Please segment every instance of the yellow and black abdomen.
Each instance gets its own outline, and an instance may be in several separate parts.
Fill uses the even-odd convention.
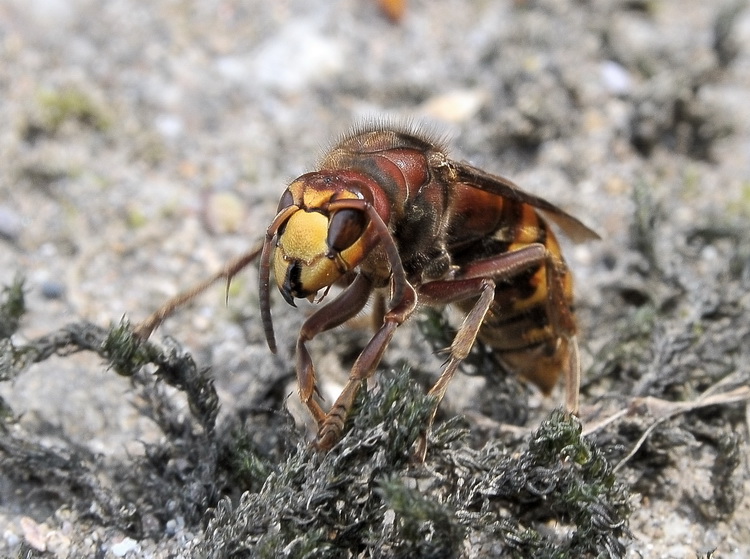
[[[464,260],[467,266],[473,261],[495,258],[502,262],[502,256],[535,245],[544,245],[549,257],[512,276],[496,278],[495,297],[478,334],[480,340],[495,350],[498,356],[508,369],[532,382],[546,393],[551,392],[568,360],[568,337],[572,332],[565,332],[555,317],[561,316],[552,305],[561,304],[566,306],[565,314],[572,317],[573,295],[573,284],[571,275],[565,266],[557,239],[544,220],[530,205],[506,200],[497,209],[500,213],[494,233],[463,247],[456,259],[459,264]],[[558,284],[562,284],[562,300],[556,303],[550,292],[549,274],[553,274]],[[459,308],[466,312],[474,305],[474,300],[458,303]]]

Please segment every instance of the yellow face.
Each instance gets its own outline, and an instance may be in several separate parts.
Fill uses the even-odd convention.
[[[363,240],[366,223],[364,212],[356,209],[344,208],[330,212],[317,209],[322,206],[329,207],[330,195],[324,204],[318,197],[314,202],[319,205],[312,210],[301,209],[293,213],[279,231],[273,258],[274,273],[279,288],[286,301],[293,305],[293,299],[313,297],[320,290],[330,286],[360,263],[364,257],[365,249]],[[335,209],[335,201],[330,205]]]

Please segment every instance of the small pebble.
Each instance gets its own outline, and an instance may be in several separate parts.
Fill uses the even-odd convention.
[[[178,116],[164,113],[157,116],[154,120],[154,127],[166,138],[175,139],[182,135],[185,127],[182,119]]]
[[[47,299],[59,299],[63,297],[65,293],[65,285],[61,282],[53,280],[45,280],[41,285],[41,292],[43,296]]]
[[[250,74],[263,87],[276,88],[288,94],[301,93],[314,85],[329,82],[346,69],[341,42],[334,39],[331,35],[318,28],[310,22],[301,19],[287,24],[257,49],[253,54],[254,65]]]
[[[213,193],[209,196],[206,206],[206,219],[209,229],[213,232],[218,234],[233,233],[238,231],[245,217],[245,213],[244,202],[237,194],[227,191]]]
[[[127,537],[118,543],[112,545],[110,549],[116,557],[122,557],[131,551],[138,550],[139,546],[138,542],[131,538]]]
[[[0,204],[0,236],[11,241],[16,241],[22,232],[23,226],[23,221],[20,215],[9,207]]]
[[[3,538],[8,548],[14,548],[20,544],[21,540],[19,536],[7,529],[3,534]]]
[[[428,117],[444,121],[450,123],[458,123],[465,122],[474,117],[484,104],[488,97],[485,91],[480,89],[462,89],[460,90],[454,90],[428,99],[421,107],[421,111]]]
[[[23,516],[20,521],[21,528],[23,532],[24,539],[27,544],[34,549],[42,552],[46,551],[46,539],[49,529],[45,524],[40,524],[31,518],[26,516]]]
[[[610,61],[603,61],[600,66],[601,77],[605,88],[611,93],[617,95],[624,95],[630,93],[632,89],[632,79],[630,74],[626,68],[616,62]]]

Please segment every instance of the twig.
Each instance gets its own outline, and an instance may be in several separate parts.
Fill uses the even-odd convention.
[[[591,435],[624,416],[648,415],[654,418],[653,423],[647,428],[631,450],[613,469],[614,473],[622,468],[637,452],[653,431],[663,422],[677,415],[689,412],[712,405],[723,405],[740,402],[750,401],[750,386],[744,385],[726,392],[717,392],[721,387],[729,383],[735,375],[729,375],[710,387],[694,400],[686,402],[673,402],[653,397],[643,397],[633,399],[628,407],[613,414],[609,417],[583,430],[583,436]],[[750,415],[750,406],[747,411]],[[747,421],[750,425],[750,416]]]

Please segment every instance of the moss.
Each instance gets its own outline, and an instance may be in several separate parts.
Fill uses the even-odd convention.
[[[112,120],[107,110],[96,102],[86,92],[76,88],[66,88],[58,90],[42,90],[37,95],[37,102],[41,110],[41,120],[39,124],[49,133],[55,133],[66,121],[76,121],[97,131],[102,132],[109,130],[112,124]]]
[[[481,542],[483,549],[493,549],[504,556],[536,556],[581,557],[588,553],[621,556],[627,538],[628,492],[616,481],[602,454],[581,439],[579,423],[557,412],[532,437],[525,451],[506,452],[497,442],[477,451],[466,446],[465,430],[454,421],[435,430],[424,467],[413,461],[414,447],[433,403],[405,372],[384,376],[379,390],[362,394],[345,438],[327,455],[315,455],[302,440],[279,464],[262,466],[273,470],[259,489],[250,488],[235,506],[226,500],[211,514],[204,545],[197,549],[194,557],[348,557],[460,557],[466,541]],[[551,519],[565,525],[565,535],[551,534],[547,526]]]
[[[128,322],[123,320],[119,325],[111,327],[109,331],[100,330],[96,333],[101,339],[98,346],[90,348],[107,358],[116,372],[124,376],[134,376],[145,364],[153,364],[156,368],[154,374],[171,386],[185,393],[192,414],[206,431],[213,431],[219,408],[218,396],[207,371],[198,369],[192,357],[181,348],[174,340],[165,339],[162,347],[149,342],[143,342],[134,335]]]
[[[401,479],[386,479],[381,482],[377,492],[387,510],[393,512],[393,524],[385,523],[386,530],[379,534],[371,534],[372,541],[378,542],[391,532],[398,535],[390,545],[392,556],[406,558],[410,557],[439,558],[458,557],[468,529],[458,521],[454,507],[424,493],[415,487],[410,487]],[[379,550],[384,551],[382,544]]]
[[[651,266],[658,266],[659,262],[655,255],[656,227],[657,220],[661,217],[661,206],[654,200],[653,193],[654,185],[639,180],[634,185],[632,193],[635,206],[635,210],[629,233],[630,244],[631,248],[642,254]]]
[[[26,310],[23,284],[24,286],[24,280],[21,276],[17,276],[11,285],[3,287],[0,293],[0,340],[9,338],[15,333],[19,326],[20,320]]]
[[[247,430],[234,429],[231,436],[232,441],[224,450],[223,460],[227,469],[231,474],[233,484],[248,491],[258,491],[275,469],[275,465],[263,451]]]
[[[497,551],[496,556],[540,556],[579,557],[586,553],[621,554],[627,534],[627,491],[616,482],[600,452],[582,439],[578,422],[557,412],[529,440],[507,448],[496,440],[480,449],[470,448],[465,426],[458,418],[438,426],[430,437],[424,466],[413,457],[434,403],[406,370],[382,375],[377,389],[360,392],[342,440],[327,454],[316,453],[284,412],[251,412],[241,424],[231,417],[217,426],[218,399],[211,380],[172,339],[159,345],[138,340],[125,320],[107,330],[88,323],[75,323],[10,350],[24,358],[11,360],[11,377],[21,375],[30,364],[78,351],[91,351],[106,359],[113,371],[128,378],[139,393],[140,412],[154,421],[165,435],[162,443],[146,445],[145,457],[107,465],[84,447],[44,448],[31,433],[0,431],[0,464],[20,485],[33,486],[53,480],[62,498],[88,511],[94,501],[100,525],[115,526],[136,537],[159,536],[142,519],[155,517],[163,523],[179,513],[190,527],[204,531],[203,544],[194,550],[194,557],[460,557],[468,541]],[[179,390],[189,403],[190,417],[161,388],[163,382]],[[117,483],[102,484],[101,467],[106,467]],[[565,527],[562,532],[548,529],[550,521]]]
[[[484,543],[517,557],[574,557],[607,555],[613,557],[623,556],[625,549],[623,541],[628,538],[627,521],[630,511],[627,489],[617,481],[602,453],[582,438],[578,421],[555,411],[532,436],[525,451],[510,455],[490,444],[477,457],[484,469],[472,476],[473,482],[468,491],[467,512],[480,523],[472,527],[478,532],[477,536],[486,540],[489,533],[498,540]]]
[[[127,208],[125,217],[127,226],[131,229],[138,229],[148,224],[148,218],[141,208],[132,206]]]
[[[139,413],[152,419],[164,434],[164,442],[146,446],[146,456],[121,463],[104,463],[101,458],[85,447],[71,442],[66,446],[49,446],[39,441],[37,436],[22,429],[0,430],[0,468],[7,477],[33,494],[48,483],[55,487],[54,496],[49,498],[59,506],[66,503],[103,526],[116,527],[136,537],[155,536],[153,522],[143,525],[142,518],[155,518],[165,522],[175,516],[181,516],[190,524],[199,522],[208,507],[216,503],[226,481],[219,467],[219,448],[223,440],[213,435],[218,409],[218,398],[210,379],[177,344],[168,342],[162,347],[136,340],[126,321],[108,330],[86,322],[72,324],[22,345],[4,347],[0,360],[7,368],[7,378],[16,378],[34,364],[58,355],[63,357],[81,351],[93,352],[108,360],[112,369],[129,378],[140,397]],[[184,394],[192,414],[186,417],[183,405],[176,405],[172,397],[163,390],[163,382]],[[9,404],[5,404],[8,421],[14,420]],[[151,372],[144,370],[145,365],[152,366]]]
[[[466,423],[458,417],[437,425],[430,435],[425,464],[412,457],[433,403],[408,370],[381,374],[378,388],[360,392],[342,441],[324,456],[314,451],[283,409],[284,391],[275,390],[262,409],[230,410],[219,420],[217,395],[210,377],[175,340],[143,343],[134,337],[127,322],[105,329],[86,323],[75,323],[25,344],[4,346],[5,381],[24,373],[29,364],[77,351],[91,351],[103,357],[113,371],[128,378],[142,403],[138,410],[161,428],[164,440],[146,447],[146,456],[106,465],[84,448],[44,448],[34,435],[0,430],[0,467],[13,474],[14,483],[37,490],[51,480],[61,498],[84,511],[94,502],[99,526],[115,526],[136,536],[165,537],[158,527],[146,526],[142,518],[157,518],[162,524],[179,513],[191,531],[202,534],[202,543],[190,551],[193,557],[463,557],[467,552],[496,557],[623,557],[628,540],[629,489],[617,478],[609,460],[620,460],[645,430],[643,420],[630,416],[586,439],[577,420],[555,411],[532,434],[510,440],[493,438],[484,444],[467,435]],[[598,373],[589,377],[589,388],[617,376],[618,396],[636,391],[625,383],[632,382],[645,396],[688,396],[725,377],[746,356],[744,315],[734,302],[744,296],[745,272],[716,275],[726,289],[709,289],[670,270],[669,280],[695,305],[691,316],[679,307],[648,299],[624,318],[609,321],[611,341],[595,359]],[[737,475],[742,440],[732,434],[743,419],[742,413],[726,409],[662,423],[624,467],[638,489],[658,499],[661,474],[686,447],[686,441],[711,440],[715,450],[711,472],[715,503],[686,500],[708,519],[729,518],[739,501]],[[725,238],[697,233],[674,256],[689,258],[705,244]],[[663,282],[664,267],[650,266],[640,270],[648,282]],[[657,235],[658,221],[644,216],[640,236]],[[166,383],[189,403],[189,412],[162,388]],[[98,482],[103,466],[119,483],[105,486]],[[438,336],[447,329],[441,316],[434,317]],[[486,356],[478,352],[472,366],[483,367]]]

